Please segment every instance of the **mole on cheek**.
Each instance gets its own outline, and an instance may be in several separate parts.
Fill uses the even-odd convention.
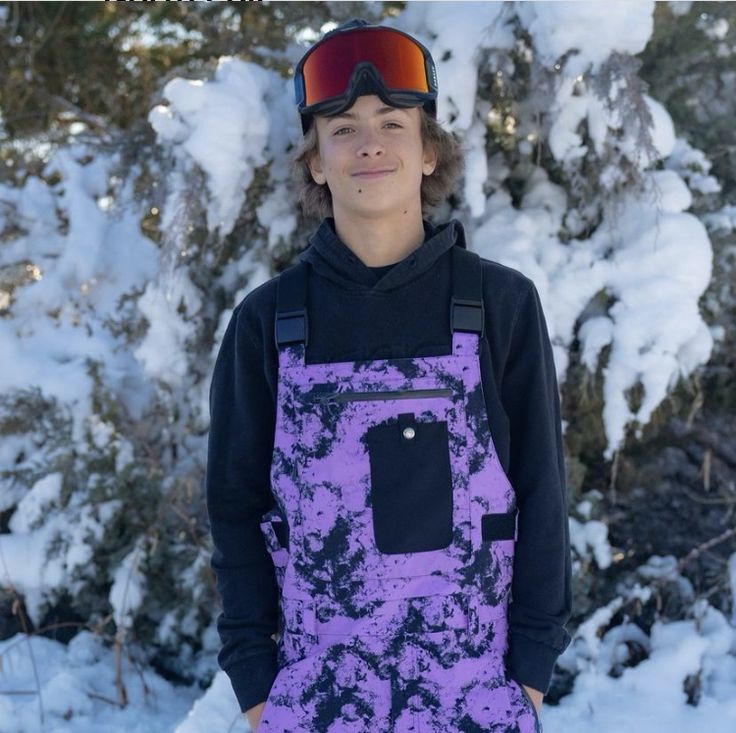
[[[358,189],[358,193],[362,193],[362,189]]]

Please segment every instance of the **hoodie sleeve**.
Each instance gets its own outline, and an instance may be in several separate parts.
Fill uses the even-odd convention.
[[[210,415],[206,477],[206,500],[214,549],[211,561],[222,605],[216,624],[222,644],[217,660],[230,679],[241,709],[245,711],[266,699],[277,672],[276,641],[271,637],[278,629],[278,589],[273,565],[260,528],[261,516],[274,504],[270,488],[270,470],[274,435],[275,413],[274,399],[264,373],[264,356],[247,327],[241,302],[233,312],[216,359],[209,393]]]
[[[533,282],[529,280],[529,286],[520,298],[512,331],[508,356],[502,382],[502,401],[509,417],[510,429],[509,479],[516,492],[519,515],[518,537],[515,549],[512,595],[508,610],[509,628],[508,674],[515,680],[547,694],[557,657],[569,646],[571,638],[565,627],[571,615],[571,564],[566,484],[558,389],[552,349],[539,296]]]

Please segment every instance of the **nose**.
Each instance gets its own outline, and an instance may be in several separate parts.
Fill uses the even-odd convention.
[[[384,147],[379,136],[371,129],[366,129],[361,133],[358,146],[355,153],[360,157],[375,157],[384,154]]]

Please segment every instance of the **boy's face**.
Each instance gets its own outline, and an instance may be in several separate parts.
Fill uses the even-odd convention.
[[[363,95],[358,97],[352,107],[335,117],[314,117],[320,150],[310,160],[310,170],[316,183],[329,186],[335,218],[356,216],[373,218],[390,217],[421,208],[420,189],[423,175],[431,175],[437,162],[433,150],[423,148],[420,129],[420,107],[406,108],[387,107],[377,95]]]

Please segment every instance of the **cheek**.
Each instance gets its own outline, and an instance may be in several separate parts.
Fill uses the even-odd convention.
[[[331,147],[327,147],[323,152],[322,156],[323,168],[326,175],[330,175],[339,168],[339,157]]]
[[[424,152],[421,146],[419,146],[414,148],[411,152],[411,159],[413,162],[413,167],[421,172],[423,168]]]

